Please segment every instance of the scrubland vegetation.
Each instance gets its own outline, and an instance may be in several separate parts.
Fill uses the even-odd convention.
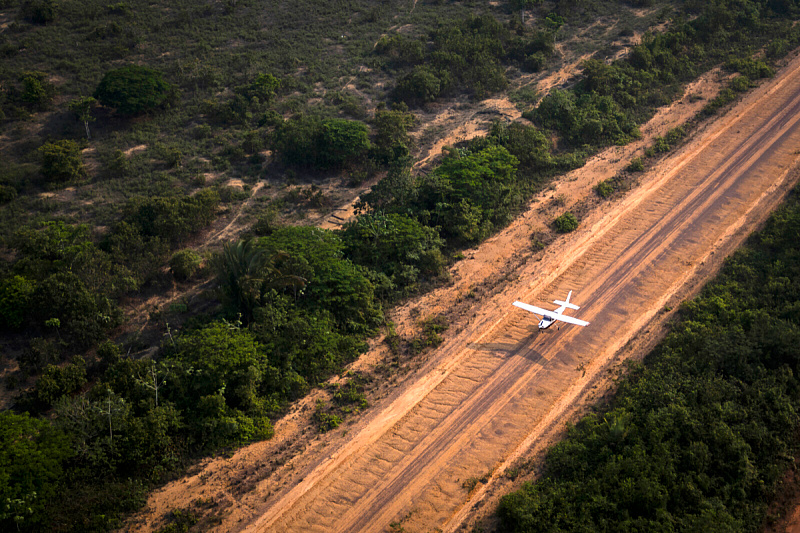
[[[441,280],[454,250],[478,243],[511,221],[529,196],[557,174],[579,166],[596,149],[638,137],[638,125],[680,92],[683,84],[716,64],[740,75],[705,110],[712,114],[760,77],[772,75],[768,62],[785,54],[800,37],[790,24],[798,9],[794,2],[687,2],[658,12],[667,29],[646,34],[627,58],[610,63],[589,59],[576,85],[552,92],[525,114],[534,124],[495,122],[488,136],[448,149],[439,164],[428,173],[412,173],[414,110],[465,95],[476,100],[507,88],[515,75],[543,70],[555,59],[555,45],[609,6],[586,2],[515,2],[493,8],[477,2],[418,2],[411,14],[401,2],[295,3],[243,0],[212,3],[177,1],[163,6],[135,0],[119,3],[0,0],[0,13],[9,24],[0,35],[0,115],[4,135],[0,151],[0,322],[8,371],[5,386],[18,393],[12,409],[0,413],[0,525],[25,531],[100,531],[119,526],[121,516],[140,507],[147,489],[168,479],[199,456],[272,436],[272,422],[290,403],[338,372],[364,350],[366,340],[384,324],[386,307]],[[311,188],[306,196],[291,185],[340,175],[356,183],[381,178],[361,199],[358,216],[338,231],[281,224],[275,214],[294,200],[320,208],[323,194]],[[238,177],[249,185],[260,179],[287,192],[259,212],[249,234],[207,254],[195,250],[198,237],[224,210],[235,208],[249,193],[227,187],[219,176]],[[148,342],[125,330],[125,308],[133,300],[181,284],[210,281],[204,309],[151,310],[163,338]],[[347,412],[363,408],[362,382],[355,378],[332,393],[337,413],[318,409],[320,427],[333,429]],[[429,319],[412,351],[438,344],[446,324]],[[775,375],[753,370],[766,383],[792,384],[780,358]],[[771,445],[768,463],[791,446],[755,424]],[[738,437],[731,437],[731,465],[752,460]],[[691,508],[723,514],[733,500],[721,497]],[[625,438],[635,416],[612,412],[610,422]],[[723,494],[754,494],[755,473],[744,484]],[[736,525],[757,515],[757,509],[729,515]],[[558,230],[571,232],[580,222],[570,213]],[[410,30],[389,32],[397,16]],[[790,276],[771,271],[769,282]],[[766,59],[751,58],[764,45]],[[604,427],[595,419],[578,427]],[[713,382],[722,392],[735,385]]]

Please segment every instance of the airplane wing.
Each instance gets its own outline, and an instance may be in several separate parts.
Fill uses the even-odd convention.
[[[536,314],[544,316],[545,315],[551,316],[555,314],[552,311],[548,310],[521,302],[515,301],[513,305],[530,312]]]
[[[515,301],[513,305],[530,312],[536,314],[549,317],[549,318],[580,326],[586,326],[590,323],[576,318],[554,312],[554,311],[545,309],[521,302]]]
[[[590,323],[579,319],[561,314],[551,313],[547,315],[551,318],[562,321],[564,322],[581,326],[586,326]]]

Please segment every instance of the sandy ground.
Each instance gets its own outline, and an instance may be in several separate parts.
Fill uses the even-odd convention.
[[[453,268],[451,284],[400,307],[394,317],[401,335],[413,332],[418,317],[445,311],[452,319],[451,336],[439,350],[408,363],[409,373],[397,376],[395,386],[377,390],[371,409],[359,420],[321,437],[307,427],[312,405],[324,392],[314,392],[276,425],[276,438],[240,450],[231,457],[204,461],[190,475],[151,494],[147,509],[128,524],[128,530],[159,528],[170,509],[190,507],[211,518],[204,529],[262,531],[382,531],[394,524],[408,531],[453,530],[461,524],[473,524],[511,484],[503,473],[511,465],[535,456],[559,435],[565,421],[608,385],[610,372],[624,357],[635,357],[653,341],[670,307],[695,290],[780,200],[796,177],[794,170],[800,138],[800,61],[795,60],[780,75],[752,93],[733,110],[698,132],[685,146],[642,177],[640,186],[622,199],[589,208],[578,231],[551,244],[544,253],[530,251],[528,236],[551,220],[554,213],[575,203],[593,203],[591,188],[598,180],[615,175],[647,142],[607,150],[533,201],[529,210],[510,227],[473,251]],[[541,305],[568,292],[574,290],[573,300],[584,307],[576,314],[593,323],[588,329],[569,328],[538,335],[533,317],[509,305],[515,298]],[[643,131],[646,140],[692,117],[704,102],[686,100],[657,116]],[[353,368],[367,368],[388,358],[385,346],[378,342]],[[714,92],[708,78],[686,93]],[[552,198],[563,195],[564,206],[554,206]],[[474,477],[485,480],[469,492]]]

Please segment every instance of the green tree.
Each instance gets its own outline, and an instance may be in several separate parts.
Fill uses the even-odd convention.
[[[154,110],[167,104],[174,95],[176,89],[163,79],[162,73],[148,67],[135,65],[130,65],[107,72],[104,76],[93,95],[103,105],[115,108],[122,115],[135,115]]]
[[[70,140],[59,140],[61,141],[48,142],[43,145],[38,150],[41,161],[41,172],[48,181],[62,183],[76,181],[82,179],[86,176],[86,170],[82,160],[80,147],[77,142]]]
[[[75,113],[79,121],[83,122],[87,136],[87,140],[91,140],[89,126],[89,122],[95,121],[95,118],[91,115],[92,108],[97,102],[96,98],[82,96],[70,102],[68,108]]]
[[[63,367],[59,367],[54,365],[48,365],[44,370],[36,385],[36,396],[39,401],[48,406],[53,406],[62,397],[79,391],[86,383],[86,364],[84,359],[80,356],[76,356],[71,363]]]
[[[356,263],[384,273],[397,285],[404,288],[412,288],[420,278],[429,278],[440,275],[446,263],[440,249],[444,244],[436,229],[425,226],[406,215],[376,213],[359,216],[355,221],[346,225],[342,231],[342,238],[345,244],[345,255]]]
[[[35,289],[35,283],[23,276],[15,275],[15,276],[4,278],[0,283],[0,327],[12,329],[18,329],[23,326],[27,318],[31,313],[30,302]]]
[[[341,331],[355,335],[367,335],[374,331],[382,315],[374,294],[374,287],[363,269],[343,257],[344,243],[335,232],[307,226],[279,228],[269,236],[261,238],[258,242],[270,253],[283,250],[288,256],[283,267],[307,280],[304,290],[298,295],[297,304],[310,312],[323,311],[331,313]]]
[[[47,74],[40,72],[25,72],[20,76],[19,80],[22,86],[19,94],[19,98],[24,105],[35,110],[44,110],[48,108],[55,94],[55,87],[49,82]]]
[[[406,131],[413,125],[414,118],[404,105],[399,105],[390,110],[380,105],[375,113],[374,122],[376,133],[373,150],[375,159],[385,164],[405,160],[409,157],[413,142]]]
[[[269,105],[274,99],[277,91],[281,84],[280,80],[269,73],[260,73],[251,84],[241,86],[236,88],[236,92],[243,95],[248,101],[263,105]]]
[[[32,531],[44,526],[46,513],[53,499],[59,496],[58,485],[62,479],[64,462],[74,454],[67,437],[64,433],[56,429],[46,420],[33,419],[26,413],[19,415],[10,410],[0,411],[0,524],[8,531],[23,529]]]
[[[451,149],[439,167],[420,182],[417,203],[422,209],[419,213],[421,222],[440,227],[442,235],[461,244],[475,242],[486,237],[493,227],[507,223],[521,200],[521,194],[516,182],[518,160],[502,146],[491,145],[477,151]]]
[[[285,122],[275,130],[273,146],[283,160],[288,163],[299,166],[310,166],[322,169],[336,168],[359,162],[368,152],[370,148],[368,129],[363,122],[341,119],[331,119],[323,120],[317,117],[302,117]]]
[[[118,308],[105,296],[92,292],[84,284],[73,272],[59,272],[48,277],[39,284],[32,295],[33,315],[40,324],[44,325],[46,321],[56,317],[74,347],[81,349],[85,349],[103,338],[107,331],[121,322],[121,314]]]
[[[434,70],[430,67],[422,65],[414,68],[411,72],[401,77],[398,81],[393,93],[396,100],[407,104],[410,106],[417,106],[433,101],[449,88],[451,82],[449,74]]]
[[[240,314],[243,321],[248,324],[252,319],[255,308],[262,304],[265,298],[271,290],[289,287],[295,292],[306,285],[306,280],[301,276],[290,274],[286,269],[290,255],[278,250],[267,250],[256,241],[247,239],[223,244],[223,252],[213,258],[213,265],[224,300],[229,309]]]

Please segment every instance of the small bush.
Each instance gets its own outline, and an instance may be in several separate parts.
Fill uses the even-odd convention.
[[[196,252],[190,249],[185,249],[175,253],[171,258],[169,262],[170,270],[177,281],[184,281],[190,279],[198,270],[202,263],[202,257]]]
[[[746,92],[750,87],[750,80],[747,76],[739,75],[732,79],[729,84],[729,88],[736,92]]]
[[[81,150],[79,145],[76,141],[70,140],[61,140],[59,141],[46,143],[38,149],[41,160],[41,172],[48,181],[53,182],[69,182],[78,180],[82,178],[87,174],[81,158]]]
[[[39,379],[36,386],[36,396],[39,401],[48,406],[52,406],[62,397],[79,391],[86,384],[86,364],[84,359],[80,356],[76,356],[71,364],[64,367],[60,367],[52,365],[48,365]]]
[[[604,180],[597,183],[594,189],[596,193],[599,197],[604,199],[610,197],[614,191],[614,187],[612,183],[608,180]]]
[[[627,170],[633,172],[640,172],[645,170],[643,158],[638,157],[633,159],[627,167]]]
[[[556,230],[560,233],[568,233],[573,231],[577,229],[579,225],[577,218],[571,212],[567,212],[555,219],[554,224]]]

